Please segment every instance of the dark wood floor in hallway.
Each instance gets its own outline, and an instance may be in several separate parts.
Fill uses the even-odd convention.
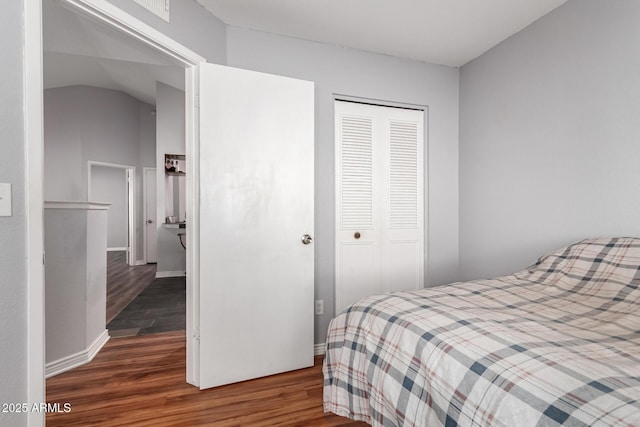
[[[70,413],[51,413],[47,415],[47,427],[63,426],[256,426],[366,426],[366,424],[323,413],[321,359],[316,357],[316,365],[310,368],[202,391],[185,383],[185,332],[170,332],[137,337],[111,339],[91,363],[47,380],[47,403],[71,403]]]
[[[126,264],[126,251],[109,251],[107,254],[107,293],[106,322],[108,323],[112,320],[143,290],[154,280],[156,272],[156,264],[150,264],[138,266],[130,266]]]

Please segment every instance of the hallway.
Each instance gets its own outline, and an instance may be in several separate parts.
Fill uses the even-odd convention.
[[[125,263],[126,255],[125,251],[113,251],[107,253],[107,328],[111,337],[118,337],[142,335],[160,332],[183,331],[186,327],[186,277],[155,279],[156,264],[150,264],[132,267]]]
[[[126,264],[126,251],[109,251],[107,254],[107,271],[106,322],[109,323],[147,287],[154,280],[156,272],[156,264],[149,264],[138,266],[130,266]]]

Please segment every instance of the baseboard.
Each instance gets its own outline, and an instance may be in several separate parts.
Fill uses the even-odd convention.
[[[156,274],[156,278],[180,277],[182,277],[186,276],[186,272],[184,271],[157,271]]]
[[[106,330],[85,350],[46,364],[45,367],[45,378],[49,378],[85,364],[91,361],[106,343],[109,339],[108,330]]]
[[[125,251],[129,248],[125,247],[109,247],[111,248],[107,248],[107,252],[116,251]]]
[[[323,355],[325,354],[326,346],[325,348],[325,343],[321,343],[319,344],[315,344],[314,347],[314,356]]]
[[[135,265],[138,266],[147,265],[147,262],[143,260],[137,260]]]

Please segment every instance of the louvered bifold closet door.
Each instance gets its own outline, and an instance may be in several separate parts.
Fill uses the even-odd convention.
[[[370,295],[396,290],[422,288],[424,251],[423,228],[423,112],[419,111],[349,102],[335,101],[336,179],[336,312],[340,311],[359,299]]]
[[[388,291],[395,291],[416,289],[424,286],[424,248],[423,207],[424,181],[423,176],[422,111],[400,110],[389,113],[403,113],[401,117],[390,119],[388,134],[388,202],[386,207],[388,215],[383,236],[383,287]]]
[[[350,105],[336,104],[336,166],[340,172],[336,176],[337,233],[336,250],[337,263],[336,282],[336,307],[340,311],[349,304],[365,296],[376,293],[381,284],[380,265],[380,241],[374,238],[377,231],[375,227],[374,204],[375,193],[374,182],[376,178],[374,172],[373,135],[374,129],[372,117],[358,114],[352,114],[349,110]]]

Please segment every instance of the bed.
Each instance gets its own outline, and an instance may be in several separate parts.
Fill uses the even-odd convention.
[[[547,254],[530,267],[513,275],[413,291],[373,296],[361,300],[333,319],[329,327],[324,364],[324,410],[377,426],[612,426],[640,426],[640,238],[588,239]]]

